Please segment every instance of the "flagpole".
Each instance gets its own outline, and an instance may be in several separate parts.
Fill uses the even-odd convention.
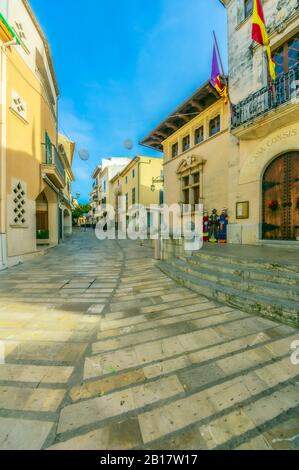
[[[218,42],[215,31],[213,29],[213,34],[215,43],[218,56],[220,62],[221,70],[223,77],[225,80],[226,82],[226,77],[224,71],[222,60],[218,44]]]
[[[221,56],[219,48],[218,42],[215,31],[213,29],[213,34],[217,52],[221,68],[221,72],[227,89],[228,102],[229,101],[231,107],[232,107],[232,103],[230,97],[229,88],[227,78],[225,74]]]

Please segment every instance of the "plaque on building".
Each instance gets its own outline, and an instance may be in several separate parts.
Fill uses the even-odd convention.
[[[236,205],[236,218],[240,220],[241,219],[248,219],[249,217],[249,201],[244,201],[246,202],[238,202]]]

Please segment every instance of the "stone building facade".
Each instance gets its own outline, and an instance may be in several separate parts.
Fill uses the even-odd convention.
[[[229,191],[229,207],[230,217],[229,238],[231,242],[247,244],[283,242],[294,243],[299,242],[299,67],[299,2],[295,0],[267,0],[263,2],[265,17],[270,38],[272,54],[276,64],[277,78],[273,85],[268,82],[267,60],[264,48],[251,41],[251,2],[247,0],[222,1],[227,10],[228,20],[229,81],[230,96],[232,103],[231,130],[232,134],[228,183]],[[246,204],[246,210],[242,214],[242,202]]]
[[[227,10],[229,67],[228,80],[231,103],[226,105],[208,82],[201,87],[147,136],[141,144],[164,152],[165,200],[167,204],[180,203],[202,203],[207,210],[227,208],[229,217],[228,242],[235,244],[276,244],[295,245],[299,243],[299,9],[297,0],[267,0],[263,2],[266,21],[268,26],[272,52],[276,65],[277,77],[274,83],[269,83],[267,58],[264,48],[253,42],[251,37],[253,0],[220,0]],[[210,127],[215,125],[215,133]]]

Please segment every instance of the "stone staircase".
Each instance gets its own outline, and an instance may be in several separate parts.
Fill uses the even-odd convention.
[[[295,262],[286,264],[282,262],[270,263],[262,259],[249,259],[239,256],[222,256],[218,253],[214,253],[203,250],[194,254],[190,257],[180,256],[171,259],[166,262],[159,262],[159,268],[172,279],[204,296],[254,314],[299,327],[299,266]]]

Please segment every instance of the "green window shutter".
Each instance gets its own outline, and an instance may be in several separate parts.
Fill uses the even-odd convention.
[[[49,136],[46,131],[45,136],[45,159],[47,164],[52,164],[52,145],[51,140]]]

